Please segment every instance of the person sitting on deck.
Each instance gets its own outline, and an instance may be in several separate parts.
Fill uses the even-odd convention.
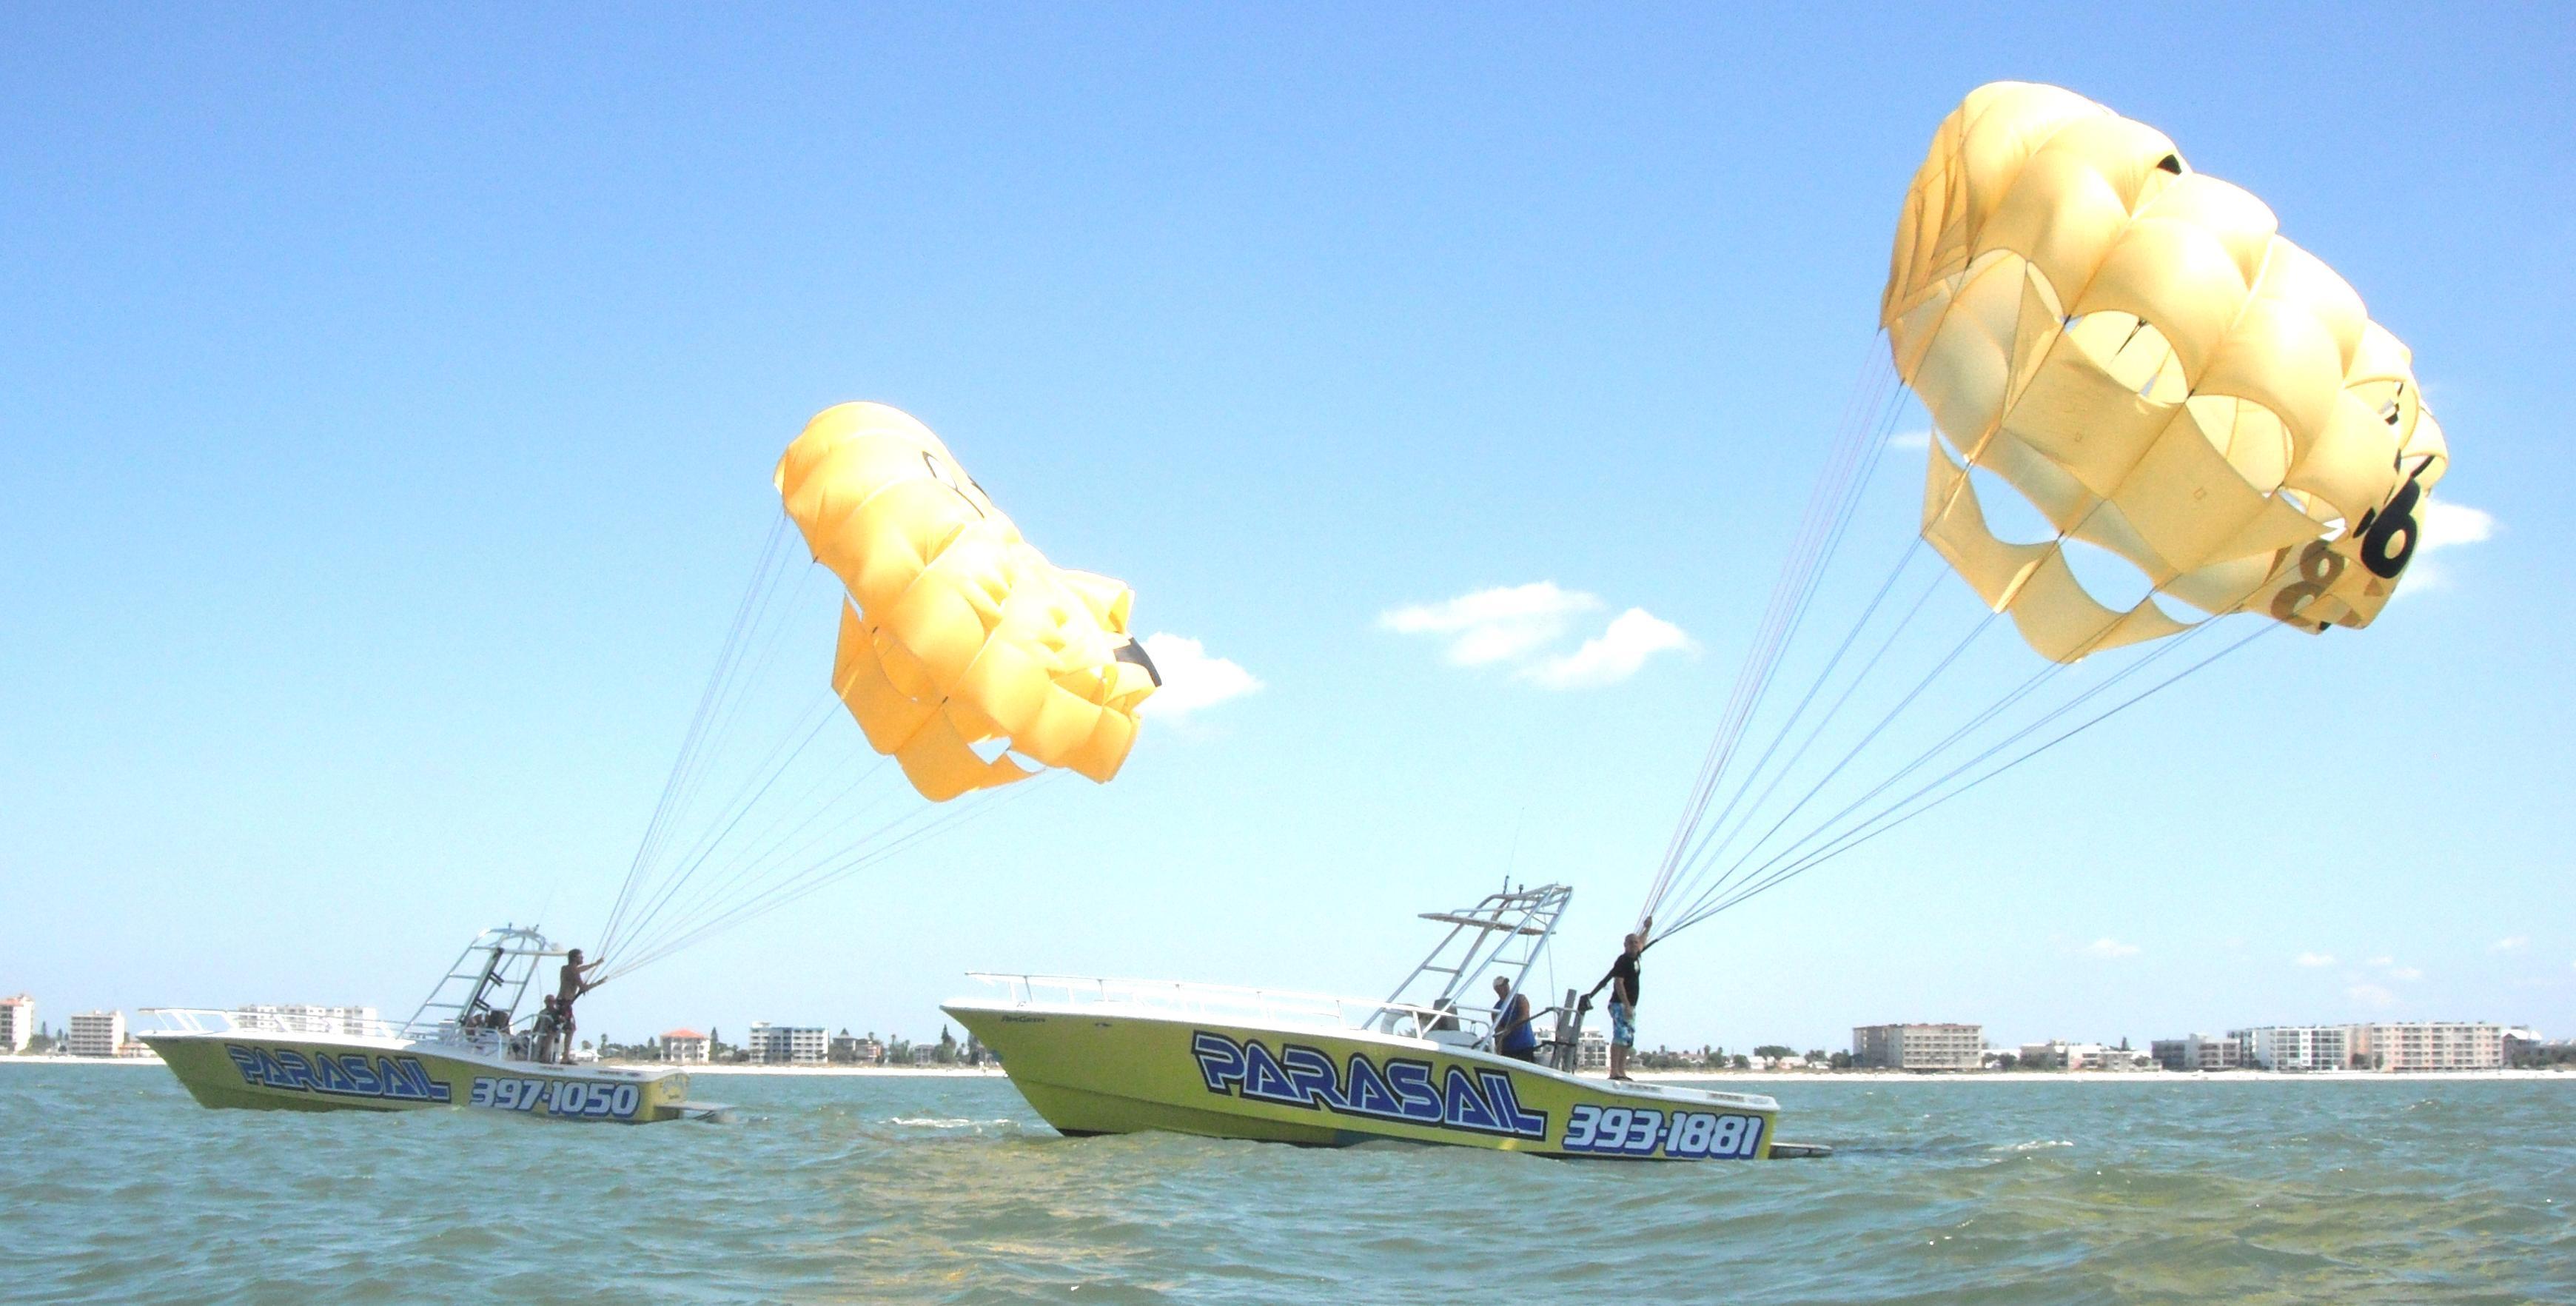
[[[573,1057],[575,1023],[573,1014],[576,999],[597,985],[586,976],[598,963],[584,964],[582,949],[570,949],[559,974],[559,986],[555,1004],[561,1027],[561,1063],[571,1064]]]
[[[1612,987],[1608,1008],[1613,1024],[1609,1050],[1609,1079],[1625,1081],[1633,1078],[1626,1073],[1626,1063],[1635,1043],[1634,1016],[1640,989],[1640,959],[1649,942],[1652,920],[1648,916],[1637,931],[1624,937],[1622,954],[1615,960],[1607,974],[1584,997],[1585,1004],[1606,985]]]
[[[1537,1042],[1532,1025],[1532,1014],[1527,996],[1513,991],[1508,977],[1496,975],[1493,982],[1497,999],[1494,1030],[1494,1049],[1502,1055],[1535,1064]]]

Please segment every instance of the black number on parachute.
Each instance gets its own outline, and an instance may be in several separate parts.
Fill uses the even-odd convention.
[[[2285,586],[2275,593],[2269,606],[2270,616],[2320,634],[2326,623],[2302,616],[2299,609],[2326,592],[2341,576],[2347,564],[2343,556],[2335,552],[2325,540],[2314,540],[2305,546],[2298,559],[2299,582]]]
[[[2410,477],[2383,507],[2365,515],[2359,526],[2361,537],[2360,557],[2366,568],[2383,579],[2394,579],[2404,570],[2419,542],[2422,529],[2413,514],[2423,494],[2420,467],[2415,477]]]
[[[968,495],[958,483],[957,476],[932,453],[925,449],[920,456],[932,477],[947,487],[980,516],[988,519],[990,515],[976,497]],[[967,476],[968,483],[973,484],[978,492],[982,493],[982,487]]]

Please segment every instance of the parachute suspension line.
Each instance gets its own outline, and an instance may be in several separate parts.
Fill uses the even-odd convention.
[[[663,788],[623,880],[600,944],[603,951],[618,929],[624,909],[645,873],[663,829],[674,817],[681,790],[702,749],[715,708],[757,610],[774,580],[772,573],[786,528],[785,521],[774,521],[767,533],[759,561],[737,604],[735,612]]]
[[[2028,762],[2280,628],[2277,622],[2261,622],[2254,631],[2150,687],[1910,811],[1902,809],[2132,673],[2138,671],[2215,623],[2210,622],[2160,644],[2159,648],[2104,683],[1902,798],[1854,827],[1833,844],[1759,879],[1748,880],[1736,893],[1706,909],[1701,918],[1737,905],[1819,864],[1870,841]]]
[[[1790,551],[1767,604],[1763,620],[1739,670],[1718,729],[1707,750],[1647,900],[1649,911],[1667,887],[1686,839],[1709,800],[1726,763],[1748,692],[1768,666],[1764,654],[1794,603],[1798,583],[1815,539],[1833,508],[1838,475],[1849,460],[1850,447],[1865,424],[1860,415],[1864,393],[1874,405],[1893,387],[1894,373],[1873,341],[1859,378],[1851,388],[1826,470],[1812,493]]]
[[[1694,835],[1723,781],[1749,723],[1809,609],[1826,566],[1839,547],[1859,504],[1860,492],[1885,449],[1890,426],[1901,406],[1892,359],[1873,337],[1861,381],[1854,386],[1824,472],[1808,502],[1789,555],[1774,586],[1762,622],[1741,666],[1719,725],[1701,765],[1640,914],[1641,921],[1653,913],[1682,869]]]
[[[782,518],[771,523],[758,563],[736,607],[735,613],[671,770],[624,879],[601,940],[602,955],[618,928],[623,909],[634,893],[668,820],[672,818],[676,799],[685,778],[700,755],[715,704],[736,661],[756,609],[765,606],[767,595],[776,585],[775,568],[789,524]]]
[[[1700,837],[1671,896],[1691,899],[1701,887],[1709,866],[1731,846],[1808,753],[1906,631],[1947,577],[1938,570],[1848,683],[1751,803],[1742,807],[1742,818],[1729,826],[1728,817],[1765,770],[1773,754],[1792,731],[1819,691],[1828,683],[1837,665],[1864,630],[1896,581],[1923,547],[1919,535],[1900,556],[1897,564],[1807,692],[1719,816]]]
[[[1842,774],[1908,704],[1929,687],[1930,682],[1951,664],[2000,611],[1992,611],[1979,624],[1966,640],[1946,658],[1874,728],[1820,779],[1777,821],[1758,838],[1712,883],[1699,887],[1706,874],[1706,865],[1691,867],[1685,878],[1686,885],[1699,889],[1688,898],[1691,905],[1680,916],[1680,921],[1696,923],[1714,912],[1706,905],[1723,897],[1728,886],[1762,874],[1764,868],[1774,864],[1817,838],[1826,836],[1842,819],[1930,761],[1947,751],[2054,679],[2066,666],[2090,653],[2095,645],[2108,636],[2118,623],[2118,615],[2109,619],[2064,662],[2050,662],[2021,685],[1970,717],[1968,721],[1900,767],[1892,774],[1848,805],[1790,844],[1779,854],[1755,867],[1749,875],[1739,876],[1745,867],[1789,820],[1822,790]],[[2053,543],[2062,547],[2066,540],[2079,534],[2108,501],[2095,502],[2078,522],[2057,532]],[[1747,824],[1778,783],[1776,777],[1773,784],[1765,789],[1764,794],[1746,814]],[[1966,464],[1971,467],[1976,466],[1985,446],[1982,441],[1977,449],[1966,453]],[[1967,477],[1963,474],[1949,492],[1952,500],[1966,491]],[[1761,769],[1758,764],[1753,774],[1748,776],[1739,789],[1739,795],[1757,779]],[[1731,833],[1716,847],[1719,854],[1733,842],[1735,836]],[[1859,620],[1864,625],[1878,603],[1874,598],[1870,608],[1865,610]],[[2062,335],[2048,344],[2047,349],[2051,355],[2065,339]],[[1866,667],[1862,678],[1857,678],[1846,696],[1858,687],[1866,675]],[[1937,430],[1927,434],[1927,439],[1937,440],[1941,438]],[[1829,661],[1825,674],[1830,675],[1832,660],[1839,660],[1839,651],[1834,659]],[[1918,532],[1914,542],[1919,545],[1923,538]],[[2160,656],[2170,649],[2160,649],[2155,656]],[[1793,712],[1790,720],[1793,725],[1797,714]],[[1794,767],[1796,759],[1794,755],[1790,767]],[[1936,575],[1935,586],[1940,582]]]
[[[1830,846],[1836,837],[1830,834],[1845,818],[1930,761],[1952,748],[2064,671],[2063,665],[2051,663],[2035,672],[2014,689],[1972,715],[1969,719],[1865,792],[1748,871],[1742,869],[1788,818],[1775,824],[1728,872],[1701,894],[1683,918],[1681,924],[1692,924],[1707,918],[1738,897],[1738,890],[1776,868],[1785,860],[1798,856],[1800,849],[1823,837]],[[1817,784],[1818,791],[1834,777],[1830,774]],[[1836,773],[1853,760],[1852,756],[1846,756]],[[2129,673],[2133,667],[2117,674],[2110,683]],[[2071,704],[2062,706],[2052,716],[2067,711]],[[2023,728],[2025,735],[2037,725]],[[2170,649],[2160,648],[2155,657]],[[1812,799],[1815,791],[1811,790],[1807,797]],[[2100,687],[2087,693],[2099,692]]]
[[[738,848],[718,842],[726,857],[718,863],[703,855],[687,868],[685,874],[703,881],[692,885],[691,903],[713,898],[769,866],[775,855],[816,822],[837,810],[844,812],[840,820],[793,851],[800,854],[822,837],[843,828],[859,815],[883,805],[883,800],[846,810],[842,805],[884,767],[887,760],[881,757],[862,767],[841,791],[818,805],[810,800],[837,775],[825,769],[795,797],[787,801],[758,834]],[[642,937],[643,926],[667,911],[682,885],[676,883],[638,924],[635,936]],[[782,835],[778,827],[801,809],[806,815]]]
[[[1714,892],[1736,877],[1742,869],[1781,828],[1837,778],[1861,754],[1942,676],[1994,623],[1999,614],[1989,611],[1937,662],[1854,744],[1727,868],[1706,893]],[[1826,826],[1839,819],[1852,809],[1848,807],[1827,819]],[[1869,794],[1854,803],[1867,802]],[[1807,841],[1802,838],[1792,848]]]
[[[1862,634],[1897,582],[1921,550],[1920,538],[1911,542],[1801,698],[1714,821],[1705,823],[1674,892],[1680,892],[1692,883],[1693,872],[1704,865],[1713,844],[1722,850],[1745,823],[1737,820],[1729,831],[1728,820],[1804,715]],[[1760,796],[1743,813],[1746,822],[1834,718],[1923,607],[1943,579],[1937,572],[1889,633],[1807,735]]]
[[[757,598],[740,642],[728,651],[710,678],[710,698],[692,746],[684,746],[682,758],[675,762],[676,788],[666,817],[639,853],[647,877],[674,833],[674,824],[683,820],[692,807],[707,772],[720,755],[750,689],[779,636],[771,614],[783,610],[777,599],[793,569],[792,551],[781,547],[787,535],[784,523],[772,523],[772,548],[754,582]]]
[[[630,892],[622,892],[615,908],[619,929],[602,940],[600,956],[614,955],[611,949],[628,941],[637,927],[651,912],[706,851],[720,842],[760,793],[778,777],[829,719],[825,707],[806,712],[763,756],[763,761],[747,773],[742,783],[701,827],[695,813],[709,772],[733,765],[720,760],[735,753],[726,746],[740,734],[742,705],[771,659],[772,648],[753,661],[743,688],[731,694],[731,711],[720,698],[717,719],[707,735],[709,748],[694,760],[675,807],[674,821],[703,831],[676,857],[669,856],[674,827],[667,825]],[[771,630],[770,645],[778,644],[787,624],[784,620]]]
[[[797,605],[774,600],[791,585],[775,582],[764,596],[766,625],[756,624],[747,663],[737,663],[725,692],[719,697],[716,719],[707,736],[712,748],[695,760],[676,811],[684,814],[691,811],[710,771],[718,769],[725,743],[737,737],[736,731],[767,682],[767,674],[786,643]],[[780,582],[796,570],[791,555],[784,561]],[[669,829],[655,845],[655,857],[668,849]]]
[[[688,884],[699,867],[779,781],[830,721],[832,702],[807,713],[797,732],[777,744],[722,810],[725,814],[677,860],[636,918],[631,932],[640,934],[684,886]],[[610,956],[607,944],[602,943],[601,956]]]
[[[1765,860],[1744,870],[1784,825],[1857,760],[1867,748],[2002,612],[1989,611],[1976,628],[1830,769],[1720,875],[1693,897],[1673,928],[1707,919],[1726,903],[1738,900],[1728,890],[1756,879],[1820,838],[1839,853],[1833,832],[1844,819],[1911,774],[1953,748],[2051,682],[2073,662],[2048,662],[2017,686],[1983,708],[1865,792]],[[2071,701],[2004,741],[2003,747],[2160,657],[2205,627],[2205,623]],[[2074,651],[2075,660],[2085,656],[2116,627],[2119,617],[2113,616]],[[2080,530],[2101,505],[2097,503],[2075,526],[2057,535],[2058,544]]]
[[[1040,788],[1037,782],[1020,782],[1007,792],[979,791],[948,805],[920,809],[886,826],[855,848],[828,857],[742,902],[710,915],[678,934],[665,930],[663,939],[605,974],[609,978],[628,973],[671,955],[721,931],[790,904],[892,856],[910,846],[980,818]],[[1040,782],[1055,774],[1047,771],[1032,779]]]
[[[882,809],[892,797],[848,807],[847,800],[869,784],[887,763],[878,757],[826,803],[808,808],[807,815],[783,836],[770,837],[782,817],[774,819],[759,843],[733,856],[717,870],[696,872],[702,879],[684,899],[675,890],[652,914],[657,930],[636,929],[632,950],[649,951],[654,941],[682,931],[758,884],[781,866],[807,856],[825,840],[839,836],[860,819]],[[791,841],[838,808],[840,817],[791,847]],[[806,805],[806,799],[834,773],[826,772],[786,809],[791,812]],[[858,845],[875,836],[872,832],[855,841]],[[877,828],[877,834],[896,823],[890,821]],[[839,850],[823,856],[840,856]]]

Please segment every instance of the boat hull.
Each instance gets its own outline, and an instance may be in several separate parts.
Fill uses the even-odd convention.
[[[1002,1058],[1003,1067],[1034,1109],[1063,1134],[1078,1135],[1165,1131],[1213,1137],[1334,1146],[1389,1139],[1555,1155],[1671,1160],[1761,1159],[1770,1155],[1777,1104],[1767,1097],[1585,1078],[1466,1048],[1363,1031],[1250,1026],[1099,1006],[1059,1008],[957,1001],[943,1008]]]
[[[489,1058],[441,1044],[381,1038],[185,1032],[142,1035],[196,1100],[207,1107],[310,1111],[348,1110],[391,1111],[457,1107],[500,1111],[556,1119],[642,1123],[682,1118],[701,1113],[688,1099],[689,1077],[676,1069],[541,1065]]]

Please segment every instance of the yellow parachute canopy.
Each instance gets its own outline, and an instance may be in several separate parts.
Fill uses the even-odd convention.
[[[2190,628],[2155,601],[2165,595],[2209,615],[2255,610],[2305,630],[2366,626],[2389,598],[2420,538],[2425,494],[2448,466],[2443,433],[2420,400],[2407,348],[2368,317],[2357,293],[2321,261],[2277,234],[2275,215],[2249,192],[2191,171],[2165,135],[2058,87],[2002,81],[1976,89],[1941,125],[1904,203],[1881,312],[1899,374],[1927,406],[1942,438],[1931,442],[1922,533],[1996,612],[2008,611],[2032,647],[2057,662]],[[1990,530],[1962,460],[2010,483],[2057,531],[2047,543],[2008,543]],[[2147,597],[2112,607],[2095,598],[2067,567],[2069,537],[2113,552],[2145,573]]]
[[[774,482],[815,559],[831,569],[847,587],[832,685],[875,749],[896,758],[915,787],[934,802],[1032,775],[1009,755],[1106,781],[1116,773],[1135,742],[1138,707],[1160,681],[1126,629],[1132,592],[1115,579],[1055,567],[1025,541],[931,431],[906,413],[875,403],[847,403],[818,413],[781,457]]]

